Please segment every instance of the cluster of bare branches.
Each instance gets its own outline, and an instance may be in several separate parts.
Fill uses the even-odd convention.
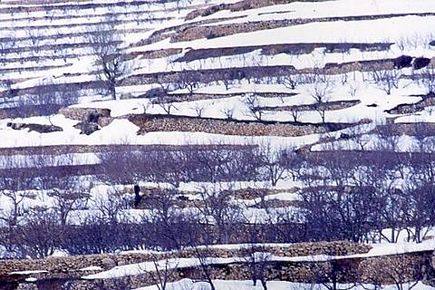
[[[384,141],[377,144],[378,149],[374,151],[365,151],[349,152],[338,150],[327,151],[318,155],[309,162],[305,164],[300,177],[305,184],[305,188],[301,192],[302,206],[306,211],[305,217],[310,225],[311,236],[316,237],[320,240],[329,240],[342,239],[351,240],[356,242],[386,240],[393,243],[398,241],[401,233],[409,239],[420,243],[434,224],[433,208],[426,206],[433,203],[435,197],[433,183],[434,177],[433,172],[429,168],[434,165],[433,153],[429,151],[411,154],[399,153],[393,150],[398,147],[390,145],[398,139],[380,136]],[[424,139],[425,149],[432,145],[432,141]]]
[[[435,224],[434,175],[433,141],[420,135],[416,138],[421,144],[413,154],[397,152],[399,139],[386,126],[378,129],[380,141],[375,151],[346,151],[332,147],[322,152],[297,152],[292,148],[274,148],[270,145],[260,146],[186,146],[183,150],[175,149],[135,151],[122,146],[108,150],[99,155],[103,170],[99,180],[109,185],[121,184],[133,187],[135,194],[127,187],[110,190],[103,196],[90,196],[91,182],[67,173],[56,176],[42,174],[47,162],[62,169],[56,158],[38,157],[24,167],[35,167],[39,170],[24,170],[19,166],[8,164],[9,171],[0,177],[1,194],[9,201],[9,210],[0,212],[2,245],[17,256],[41,257],[49,255],[59,248],[73,254],[107,252],[119,249],[154,248],[163,249],[181,249],[187,246],[240,242],[280,242],[350,240],[358,242],[384,240],[395,242],[405,233],[409,240],[421,242]],[[233,187],[237,181],[269,181],[273,187],[281,180],[289,177],[300,180],[305,186],[299,192],[298,210],[291,208],[279,211],[270,206],[267,199],[268,189],[261,193],[261,201],[253,205],[266,214],[260,219],[246,214],[247,205],[234,197]],[[205,186],[197,189],[193,200],[177,190],[180,182],[205,181]],[[51,207],[29,206],[29,201],[37,194],[29,188],[43,190],[50,201]],[[140,182],[145,181],[167,184],[154,194],[147,191],[141,192]],[[133,207],[144,209],[142,217],[133,221],[126,213]],[[90,217],[81,216],[79,221],[74,213],[91,207],[98,213]],[[254,254],[256,276],[261,282],[261,263]],[[44,237],[50,232],[57,233],[52,238]],[[73,157],[63,156],[63,161]]]
[[[375,84],[388,95],[390,95],[393,89],[398,89],[399,87],[399,82],[401,74],[399,69],[388,69],[379,67],[374,65],[371,69],[370,72],[370,77]]]
[[[10,205],[9,210],[1,210],[0,219],[5,225],[2,232],[4,240],[3,245],[8,249],[10,254],[16,257],[45,257],[52,254],[59,246],[62,234],[66,227],[72,211],[85,208],[89,195],[89,189],[84,186],[83,180],[76,176],[66,174],[61,177],[42,173],[48,165],[61,167],[67,160],[72,161],[73,156],[41,156],[35,155],[27,158],[26,162],[22,164],[10,157],[2,156],[2,163],[7,163],[9,169],[0,179],[1,194],[7,197]],[[35,190],[43,190],[51,200],[52,207],[33,205],[31,201],[37,199],[38,194]],[[23,170],[23,166],[30,167]]]
[[[123,53],[123,49],[121,36],[116,28],[117,21],[116,14],[109,17],[92,31],[87,34],[87,38],[92,52],[96,59],[96,63],[98,67],[97,74],[98,79],[104,82],[106,91],[111,95],[112,99],[116,99],[119,97],[116,90],[122,77],[123,77],[130,72],[131,68],[126,62]]]

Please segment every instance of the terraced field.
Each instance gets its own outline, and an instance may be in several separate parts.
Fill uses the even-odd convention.
[[[160,289],[267,289],[299,289],[351,287],[357,290],[382,284],[385,289],[412,289],[429,289],[435,274],[433,258],[435,214],[434,170],[435,4],[432,0],[335,0],[327,1],[211,0],[144,1],[140,0],[61,0],[27,1],[1,0],[0,9],[0,259],[0,288],[35,287],[39,289]],[[279,247],[303,247],[312,241],[329,249],[304,252],[302,258],[280,259]],[[43,259],[55,255],[65,266],[61,270],[43,261],[44,269],[27,262],[6,259]],[[401,277],[378,271],[371,277],[364,267],[384,268],[384,262]],[[241,252],[214,254],[208,250],[214,247],[226,249],[233,247]],[[128,255],[133,251],[142,251],[130,261],[115,255]],[[360,250],[340,249],[343,240]],[[78,267],[76,255],[90,255]],[[256,286],[241,280],[259,280]],[[398,244],[407,243],[404,251]]]

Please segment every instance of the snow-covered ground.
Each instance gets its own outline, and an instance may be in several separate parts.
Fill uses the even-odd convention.
[[[301,283],[297,283],[281,281],[268,281],[267,284],[268,289],[279,290],[326,290],[330,289],[331,285]],[[217,290],[262,290],[263,288],[261,285],[253,286],[252,281],[218,280],[214,280],[213,282]],[[208,290],[212,288],[206,282],[195,282],[189,279],[184,279],[173,283],[168,283],[166,290]],[[347,289],[350,287],[355,290],[372,290],[379,289],[372,285],[365,284],[356,286],[347,284],[337,284],[338,289]],[[402,285],[404,290],[416,289],[421,290],[431,290],[435,288],[419,282],[418,284],[414,285],[416,283],[406,283]],[[157,285],[138,288],[135,290],[159,290]],[[383,285],[382,290],[396,290],[398,286],[394,285]]]
[[[133,0],[127,0],[124,6],[116,6],[117,0],[73,1],[74,5],[101,4],[97,7],[65,10],[64,3],[50,4],[47,11],[25,12],[34,6],[31,1],[21,4],[23,11],[9,13],[7,9],[19,7],[16,0],[3,0],[0,4],[0,40],[5,42],[5,51],[0,43],[0,92],[8,90],[1,87],[3,80],[12,80],[11,91],[29,90],[23,95],[29,97],[33,87],[40,85],[84,83],[97,81],[95,58],[88,46],[80,44],[86,41],[86,34],[96,30],[109,14],[118,14],[116,28],[123,31],[123,52],[139,55],[126,61],[132,72],[124,77],[136,77],[142,74],[178,72],[189,70],[225,69],[258,66],[294,66],[297,70],[322,68],[327,64],[389,59],[404,56],[435,58],[435,46],[428,43],[435,40],[435,15],[406,15],[377,19],[322,22],[320,18],[398,14],[435,13],[434,0],[342,0],[318,2],[295,2],[240,11],[223,10],[207,16],[186,20],[187,13],[212,4],[233,3],[237,0],[213,1],[205,0],[179,1],[164,4],[155,2],[135,6]],[[325,134],[313,134],[297,137],[223,135],[203,132],[152,132],[137,136],[139,127],[127,120],[129,114],[165,114],[164,108],[141,96],[148,90],[161,87],[158,83],[124,85],[117,88],[122,100],[109,100],[96,90],[80,89],[80,102],[72,108],[105,108],[111,110],[112,123],[88,136],[73,127],[79,122],[57,114],[49,117],[10,118],[0,119],[0,148],[55,145],[158,144],[180,145],[191,144],[232,144],[270,146],[274,149],[297,148],[318,143],[310,148],[318,152],[329,146],[347,150],[360,149],[361,144],[353,140],[342,140],[341,135],[359,133],[367,151],[374,148],[380,138],[371,131],[379,124],[385,124],[392,117],[396,123],[435,122],[434,107],[430,106],[421,111],[402,115],[389,115],[386,111],[403,104],[417,104],[428,91],[427,86],[406,77],[426,71],[405,68],[396,70],[400,77],[395,87],[388,94],[383,86],[375,83],[369,72],[328,75],[327,82],[299,83],[293,90],[266,75],[253,80],[243,79],[226,87],[222,82],[200,83],[193,93],[215,94],[222,97],[174,103],[173,115],[198,117],[198,109],[201,109],[201,117],[225,119],[227,111],[233,111],[232,119],[241,120],[254,120],[248,105],[248,99],[262,93],[285,93],[294,95],[282,98],[256,97],[256,107],[286,107],[316,104],[315,91],[323,89],[326,102],[347,101],[360,101],[354,106],[321,112],[312,108],[298,113],[298,121],[305,123],[355,123],[367,119],[371,121],[355,127]],[[350,43],[392,43],[390,49],[382,51],[366,51],[355,49],[342,53],[328,51],[319,44],[311,53],[290,54],[286,53],[266,55],[259,49],[247,53],[215,57],[208,56],[189,62],[176,60],[192,50],[255,46],[259,47],[279,44]],[[181,33],[179,25],[194,24],[200,21],[218,21],[198,26],[234,25],[251,22],[311,18],[320,20],[305,24],[179,42],[170,40],[170,33]],[[407,243],[404,231],[397,244],[374,244],[368,253],[341,257],[321,255],[285,258],[269,255],[270,261],[325,261],[333,259],[364,258],[432,250],[435,248],[435,240],[431,239],[419,244]],[[87,205],[72,211],[68,219],[70,224],[79,224],[83,218],[100,214],[98,205],[118,189],[132,192],[132,185],[104,185],[94,182]],[[241,206],[243,216],[250,221],[268,223],[281,212],[297,211],[294,207],[279,207],[268,210],[254,207],[262,198],[230,200]],[[121,266],[105,271],[100,268],[84,268],[101,272],[83,277],[86,279],[115,278],[157,270],[153,261]],[[36,189],[17,193],[23,209],[34,207],[54,207],[55,201],[45,190]],[[100,163],[98,155],[91,153],[76,153],[46,157],[46,165],[79,165]],[[265,201],[277,200],[287,202],[298,201],[300,197],[295,189],[304,186],[300,181],[280,180],[275,188],[282,191],[264,197]],[[45,155],[22,154],[11,156],[0,156],[0,169],[34,167]],[[14,130],[9,126],[10,122],[60,126],[63,131],[47,133],[24,130]],[[191,200],[199,199],[198,191],[216,184],[191,182],[180,184],[177,189]],[[268,281],[269,289],[275,290],[294,289],[329,289],[322,285],[312,285],[279,281]],[[217,290],[262,289],[249,281],[215,281]],[[283,122],[292,121],[294,117],[288,109],[264,111],[263,120]],[[152,210],[123,209],[119,212],[132,222],[154,214]],[[401,135],[398,142],[398,151],[407,152],[416,150],[417,140],[413,136]],[[208,289],[204,285],[185,279],[168,286],[171,290]],[[221,189],[271,188],[268,182],[223,184]],[[160,49],[181,49],[181,53],[166,57],[146,58],[141,53]],[[0,213],[5,214],[13,210],[10,192],[3,191],[0,195]],[[176,268],[199,266],[195,257],[170,260],[170,266]],[[246,257],[210,258],[208,263],[223,264],[245,261]],[[167,38],[146,44],[146,40],[153,34],[164,29],[168,30]],[[55,51],[47,46],[63,44],[79,45]],[[142,186],[161,188],[171,186],[153,183],[138,183]],[[188,93],[188,89],[173,89],[170,93]],[[434,289],[420,283],[412,289]],[[158,261],[158,267],[168,267],[167,261]],[[193,212],[193,208],[176,209],[184,213]],[[353,289],[371,289],[368,284]],[[38,53],[27,48],[42,47]],[[155,290],[156,285],[139,290]],[[0,108],[9,107],[11,103],[0,104]],[[18,39],[11,46],[10,36]],[[37,274],[38,272],[21,272],[16,274]],[[330,140],[326,144],[318,142],[326,138]],[[384,289],[395,289],[393,285],[386,285]],[[132,199],[132,194],[126,194],[126,198]],[[241,245],[223,245],[234,248]]]

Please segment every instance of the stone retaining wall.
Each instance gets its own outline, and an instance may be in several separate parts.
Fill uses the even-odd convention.
[[[63,108],[59,110],[59,114],[61,114],[70,119],[80,121],[89,121],[89,119],[92,114],[98,117],[98,124],[102,127],[107,126],[112,121],[110,109],[100,108],[90,108],[70,107],[66,107],[68,108]]]
[[[98,270],[92,270],[82,271],[81,269],[92,266],[96,266],[102,269],[109,269],[113,267],[146,261],[152,261],[158,259],[165,259],[173,257],[187,258],[196,256],[196,250],[186,250],[179,252],[171,252],[151,254],[143,253],[115,254],[110,254],[64,257],[56,257],[34,260],[13,260],[0,262],[0,285],[8,283],[13,284],[21,281],[30,276],[38,279],[38,283],[45,285],[39,287],[47,287],[47,283],[65,283],[65,279],[73,281],[78,285],[76,289],[91,289],[95,286],[94,281],[77,281],[80,277],[98,272]],[[347,255],[367,252],[370,248],[369,246],[347,242],[336,242],[328,243],[304,243],[294,244],[286,247],[280,246],[266,246],[261,248],[261,250],[270,252],[277,256],[287,257],[313,255]],[[203,252],[212,257],[239,257],[244,256],[243,250],[227,248],[211,248]],[[128,283],[137,287],[154,283],[152,277],[152,273],[144,275],[136,276],[128,278]],[[177,273],[175,278],[195,277],[201,274],[197,269],[182,269]],[[222,272],[222,268],[218,267],[216,271],[213,275],[217,278],[228,278],[229,273],[235,272],[231,270]],[[30,274],[20,274],[10,275],[11,272],[16,272],[18,271],[46,271],[46,272]],[[227,267],[244,268],[240,265],[236,263]],[[239,272],[246,273],[246,270]]]
[[[208,16],[223,10],[230,10],[234,12],[237,11],[241,11],[269,6],[273,5],[286,4],[297,1],[302,2],[301,0],[243,0],[233,3],[225,3],[211,6],[206,8],[200,9],[195,10],[191,12],[186,16],[186,20],[191,20],[197,17],[201,16],[203,17]],[[316,0],[319,1],[326,1],[324,0]]]
[[[217,134],[233,135],[252,136],[283,136],[288,137],[309,135],[310,134],[323,133],[331,131],[343,129],[351,126],[355,124],[326,124],[290,123],[250,121],[239,121],[219,119],[186,117],[182,116],[158,115],[131,115],[128,119],[133,123],[141,128],[137,134],[145,134],[149,132],[162,131],[167,132],[171,131],[192,132],[203,132]]]
[[[99,271],[77,271],[78,269],[90,266],[99,266],[104,269],[110,269],[116,265],[120,265],[173,257],[196,257],[195,253],[191,251],[184,251],[180,253],[151,254],[97,255],[74,257],[52,258],[41,260],[7,261],[0,263],[0,282],[14,284],[38,285],[39,289],[59,289],[67,280],[72,289],[119,289],[128,287],[132,288],[155,284],[157,278],[153,272],[117,279],[93,280],[80,280],[81,276],[94,273]],[[390,283],[418,280],[428,280],[434,278],[434,269],[431,263],[434,257],[432,251],[424,251],[415,253],[367,258],[352,258],[319,262],[312,261],[290,262],[265,262],[265,274],[268,280],[275,280],[301,282],[329,282],[332,276],[336,276],[339,282]],[[336,255],[341,256],[367,252],[370,248],[369,246],[347,242],[307,243],[296,244],[286,247],[265,247],[260,250],[269,251],[275,255],[288,257],[314,255]],[[248,266],[242,262],[236,262],[225,265],[218,265],[212,266],[211,275],[213,279],[240,280],[250,280]],[[186,277],[203,281],[204,277],[200,268],[181,268],[176,271],[170,273],[170,280],[178,280]],[[222,249],[208,249],[207,254],[218,257],[240,257],[244,255],[239,250]],[[24,279],[30,275],[8,275],[11,271],[25,270],[45,270],[49,272],[31,275],[38,279],[37,283],[25,283]],[[0,288],[4,289],[17,289],[15,288]],[[19,288],[23,289],[36,289],[34,288]]]
[[[252,22],[223,24],[210,26],[200,25],[188,27],[184,27],[171,36],[171,41],[174,42],[190,41],[203,38],[212,38],[232,35],[242,33],[279,28],[312,23],[345,21],[358,21],[384,19],[393,17],[412,16],[433,16],[435,13],[402,13],[398,14],[370,15],[335,17],[309,18],[301,18],[277,20],[260,21]]]

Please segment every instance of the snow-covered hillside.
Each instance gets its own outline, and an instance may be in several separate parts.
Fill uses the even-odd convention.
[[[341,287],[377,287],[377,282],[392,290],[399,284],[407,289],[424,289],[434,278],[434,266],[425,255],[433,245],[435,190],[435,142],[435,2],[431,0],[341,0],[319,1],[267,0],[178,0],[174,1],[132,0],[34,0],[30,1],[0,0],[0,226],[0,258],[42,258],[53,255],[67,256],[137,250],[179,250],[215,244],[295,243],[347,240],[364,245],[393,244],[378,260],[413,256],[396,245],[403,242],[411,248],[424,241],[430,247],[418,252],[418,259],[402,264],[417,270],[387,278],[376,281],[365,272],[353,282],[348,273],[334,282],[331,277],[302,278],[283,282],[274,275],[268,289],[334,289],[328,283],[340,282]],[[220,272],[209,278],[202,255],[191,257],[176,257],[177,265],[186,259],[190,264],[182,268],[204,269],[201,277],[193,270],[181,284],[171,284],[165,289],[210,289],[195,280],[216,280],[216,289],[256,289],[247,282]],[[109,274],[119,268],[94,266],[79,278],[110,280]],[[156,260],[141,260],[122,267],[136,269],[138,278],[150,272],[140,266],[157,267]],[[18,271],[20,279],[33,283],[53,271],[23,274],[21,268],[3,273],[0,266],[0,274]],[[300,261],[291,256],[285,263],[334,263],[346,255],[328,253],[325,261]],[[250,264],[247,257],[213,257],[225,260],[241,273],[238,264]],[[129,288],[156,289],[157,281],[130,281]],[[379,263],[377,259],[362,253],[351,261],[361,260]],[[186,270],[181,270],[167,282],[180,281]],[[272,269],[276,259],[267,261],[266,269]],[[167,271],[168,257],[162,263]]]

